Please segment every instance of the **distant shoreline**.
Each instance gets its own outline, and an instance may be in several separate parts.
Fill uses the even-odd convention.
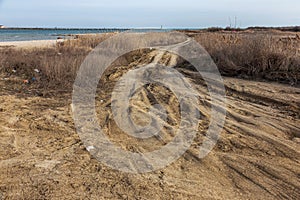
[[[67,39],[71,39],[75,37],[73,36],[84,34],[99,34],[117,32],[122,32],[127,30],[121,29],[53,29],[37,28],[33,29],[29,28],[3,28],[1,29],[0,30],[0,42],[24,41],[39,40],[46,40]]]
[[[285,31],[300,32],[300,25],[298,26],[280,26],[276,27],[268,26],[251,26],[246,28],[234,27],[206,27],[207,28],[199,27],[200,28],[192,27],[180,27],[182,28],[176,27],[172,28],[170,27],[166,27],[162,29],[165,30],[212,30],[210,29],[226,30],[230,29],[235,30],[252,30],[254,29],[271,30],[271,29]],[[60,30],[81,31],[119,31],[140,30],[159,30],[162,28],[154,28],[156,27],[150,28],[144,27],[136,28],[43,28],[37,27],[33,28],[29,27],[5,27],[0,29],[1,30]]]
[[[100,30],[98,31],[105,30],[114,30],[118,31],[123,30],[132,30],[130,29],[114,28],[29,28],[13,27],[4,27],[6,28],[1,28],[1,30],[77,30],[86,31],[84,30],[89,31],[89,30],[91,31],[95,31]]]

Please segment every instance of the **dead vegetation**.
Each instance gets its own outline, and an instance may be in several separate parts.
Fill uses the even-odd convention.
[[[57,43],[56,47],[52,48],[42,48],[26,49],[6,48],[0,49],[0,71],[7,76],[17,76],[22,78],[22,79],[31,81],[33,77],[37,79],[38,84],[35,84],[35,87],[42,88],[51,88],[70,89],[75,79],[77,71],[83,61],[90,51],[95,48],[97,44],[111,36],[113,34],[101,34],[103,35],[89,36],[79,36],[75,39]],[[34,69],[38,69],[40,73],[35,73]]]
[[[300,40],[299,36],[294,34],[282,36],[273,32],[261,33],[257,33],[241,32],[237,33],[227,32],[196,32],[190,35],[207,50],[221,71],[222,75],[250,79],[255,79],[282,82],[292,85],[298,85],[300,77]],[[57,44],[56,48],[17,49],[15,48],[0,48],[0,69],[1,73],[5,73],[5,76],[18,76],[25,80],[37,79],[38,83],[34,87],[43,88],[53,88],[70,89],[75,79],[77,70],[90,51],[94,48],[102,41],[113,35],[114,34],[90,35],[79,35],[73,40],[68,40]],[[34,69],[38,69],[41,73],[38,74],[34,73]]]
[[[289,36],[285,37],[271,34],[258,34],[230,33],[232,34],[224,33],[223,34],[217,33],[202,33],[194,36],[195,40],[199,42],[209,53],[217,65],[223,75],[251,79],[263,79],[273,81],[288,83],[292,85],[297,85],[300,78],[300,39],[298,35],[294,37]]]

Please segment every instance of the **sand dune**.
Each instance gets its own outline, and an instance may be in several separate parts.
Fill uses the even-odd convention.
[[[190,149],[178,160],[164,169],[145,174],[127,174],[111,169],[95,160],[84,147],[75,130],[71,113],[71,94],[57,94],[49,98],[37,97],[33,91],[24,96],[15,93],[15,84],[19,84],[17,80],[1,79],[0,84],[2,88],[0,98],[0,132],[1,136],[0,147],[0,195],[10,198],[49,198],[53,199],[72,198],[150,199],[300,199],[299,179],[300,169],[300,126],[300,89],[286,85],[263,82],[248,81],[232,78],[224,78],[227,98],[227,116],[225,125],[219,141],[211,153],[205,159],[198,159],[198,146],[202,140],[209,123],[210,100],[204,83],[196,73],[178,65],[177,69],[187,76],[193,86],[202,96],[202,100],[198,107],[202,114],[198,136]],[[135,139],[123,133],[112,119],[110,106],[111,100],[109,95],[117,78],[126,73],[131,66],[135,66],[139,63],[132,63],[129,67],[120,67],[107,77],[105,88],[101,88],[97,98],[97,107],[99,122],[110,139],[125,149],[134,152],[144,152],[151,151],[164,145],[174,137],[171,130],[177,127],[179,118],[178,101],[170,91],[160,86],[152,85],[146,86],[140,90],[132,100],[134,106],[133,113],[137,120],[145,118],[143,114],[154,100],[165,106],[169,114],[168,119],[160,137],[154,137],[145,141]],[[163,64],[172,65],[176,59],[169,55],[159,55]],[[145,57],[147,61],[156,56],[153,52]]]
[[[18,41],[4,42],[0,42],[0,48],[7,47],[25,48],[37,48],[52,47],[56,45],[58,41],[59,42],[62,42],[63,40],[36,40],[31,41]]]

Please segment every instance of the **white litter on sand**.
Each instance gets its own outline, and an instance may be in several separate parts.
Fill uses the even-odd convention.
[[[87,151],[91,152],[90,151],[95,149],[95,147],[93,146],[89,146],[85,149],[87,149]]]

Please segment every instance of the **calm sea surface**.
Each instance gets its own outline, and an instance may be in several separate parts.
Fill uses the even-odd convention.
[[[20,41],[41,40],[54,40],[58,38],[58,37],[65,38],[71,37],[71,35],[79,34],[100,33],[104,33],[113,32],[120,31],[118,32],[127,31],[124,29],[0,29],[0,42],[13,41]],[[137,29],[133,31],[139,32],[148,31],[151,29]],[[163,30],[155,30],[158,31],[170,31],[165,29]]]

